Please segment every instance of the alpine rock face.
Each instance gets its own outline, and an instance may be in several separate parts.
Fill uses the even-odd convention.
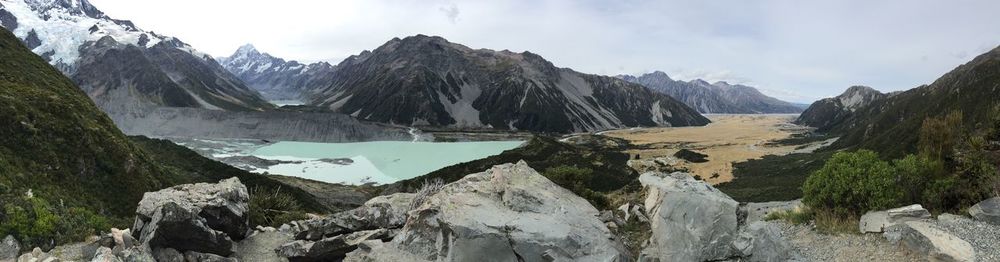
[[[726,82],[709,83],[700,79],[693,80],[689,82],[680,81],[671,79],[666,73],[658,71],[640,76],[622,75],[616,76],[627,81],[643,85],[658,92],[668,95],[703,113],[753,114],[770,113],[801,113],[803,108],[794,104],[769,97],[761,93],[755,88],[743,85],[732,85]]]
[[[142,30],[129,21],[112,19],[96,8],[86,0],[0,0],[0,21],[4,27],[11,31],[31,49],[72,79],[104,110],[110,113],[133,110],[137,107],[189,107],[222,110],[251,111],[266,109],[272,106],[206,54],[201,53],[177,39]]]
[[[864,86],[852,86],[839,96],[823,99],[813,103],[808,109],[803,112],[795,122],[802,125],[816,127],[819,131],[824,132],[840,124],[851,116],[855,111],[876,101],[887,97],[888,95],[882,93],[870,87]]]
[[[436,37],[419,35],[400,39],[393,39],[373,51],[366,51],[351,57],[340,63],[328,84],[306,90],[306,102],[365,120],[402,125],[520,130],[561,133],[591,131],[628,127],[653,126],[681,126],[704,125],[710,122],[694,110],[668,96],[656,93],[642,86],[611,77],[585,74],[565,68],[558,68],[538,55],[528,52],[519,53],[470,48]]]
[[[290,100],[297,100],[301,99],[302,90],[310,87],[315,84],[322,84],[336,69],[332,64],[321,62],[306,65],[295,61],[287,61],[259,51],[253,46],[248,44],[239,48],[234,54],[228,57],[216,58],[222,66],[245,82],[250,87],[259,92],[269,101]]]

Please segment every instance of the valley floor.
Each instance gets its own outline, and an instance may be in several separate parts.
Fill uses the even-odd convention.
[[[681,149],[687,149],[708,155],[708,163],[690,163],[682,161],[680,167],[686,168],[693,174],[712,184],[727,182],[733,180],[733,163],[760,158],[766,155],[783,155],[791,153],[806,153],[832,140],[808,142],[808,145],[775,143],[776,141],[790,138],[794,135],[809,133],[809,128],[790,124],[798,115],[707,115],[713,123],[700,127],[678,127],[644,128],[609,131],[601,133],[608,136],[625,139],[632,143],[632,147],[626,150],[633,158],[639,157],[645,159],[671,156]]]

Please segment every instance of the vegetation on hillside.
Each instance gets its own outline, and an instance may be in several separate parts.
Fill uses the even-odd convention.
[[[804,154],[792,154],[779,156],[769,155],[763,157],[733,164],[733,173],[734,177],[732,181],[719,184],[715,187],[738,201],[746,202],[789,201],[802,198],[803,194],[801,188],[810,174],[821,168],[834,152],[820,152]]]
[[[970,130],[963,128],[963,114],[959,111],[953,111],[941,117],[932,117],[924,120],[918,133],[918,153],[890,161],[883,160],[878,153],[868,150],[836,153],[821,169],[810,175],[803,187],[805,204],[818,212],[829,212],[840,218],[853,219],[868,211],[885,209],[918,203],[934,212],[958,212],[985,199],[1000,195],[1000,176],[994,149],[989,146],[996,143],[995,137],[1000,130],[1000,110],[996,110],[983,128]]]

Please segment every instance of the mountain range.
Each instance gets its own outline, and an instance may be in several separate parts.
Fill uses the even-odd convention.
[[[261,93],[265,99],[272,101],[285,100],[296,100],[301,99],[301,95],[304,90],[318,88],[317,85],[328,82],[330,77],[335,73],[336,67],[326,62],[320,62],[309,64],[303,64],[296,61],[289,61],[264,53],[259,52],[254,46],[248,44],[241,47],[229,57],[215,58],[228,70],[244,81],[248,86]]]
[[[274,107],[258,94],[221,66],[212,58],[176,38],[142,30],[129,21],[114,19],[103,13],[86,0],[11,0],[0,2],[0,21],[3,27],[11,31],[31,49],[72,79],[105,111],[125,111],[144,106],[188,107],[218,110],[252,111],[263,110]]]
[[[919,139],[919,131],[925,119],[933,117],[939,118],[954,112],[959,112],[962,116],[963,129],[970,132],[990,128],[982,124],[992,122],[1000,111],[1000,69],[1000,47],[997,47],[952,70],[930,84],[905,91],[888,94],[882,94],[865,87],[853,87],[840,96],[815,102],[796,122],[819,128],[823,132],[841,137],[832,147],[837,148],[857,147],[879,151],[891,157],[897,157],[908,152],[915,152]]]
[[[301,93],[300,98],[307,103],[364,120],[400,125],[476,129],[524,130],[546,132],[578,132],[642,126],[678,126],[703,125],[710,122],[696,111],[668,96],[651,91],[643,86],[611,77],[579,73],[570,69],[557,67],[537,54],[471,48],[434,36],[417,35],[401,39],[396,38],[375,49],[352,56],[326,71],[321,77],[305,76],[294,70],[303,66],[295,62],[288,62],[260,53],[248,46],[241,48],[233,56],[219,59],[232,71],[249,83],[268,83],[256,86],[266,94],[280,83],[287,85],[282,94]]]
[[[672,79],[665,73],[660,70],[639,76],[623,75],[616,76],[627,81],[643,85],[653,90],[670,96],[703,113],[747,114],[788,113],[800,113],[804,108],[798,105],[780,100],[764,95],[755,88],[743,85],[732,85],[723,81],[712,83],[699,79],[686,82]]]

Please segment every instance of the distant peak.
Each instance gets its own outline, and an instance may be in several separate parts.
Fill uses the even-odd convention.
[[[645,76],[660,78],[664,78],[667,79],[672,80],[669,76],[669,75],[662,71],[661,71],[658,70],[651,73],[646,74]]]
[[[27,0],[24,2],[28,3],[31,8],[38,12],[45,12],[49,10],[60,8],[69,11],[70,14],[85,15],[94,18],[104,18],[105,14],[92,5],[88,0]]]
[[[713,85],[720,86],[732,86],[731,84],[725,81],[718,81],[713,84]]]
[[[238,48],[237,52],[240,53],[244,53],[257,52],[256,48],[251,44],[248,43]]]
[[[702,79],[694,79],[689,82],[693,84],[704,85],[711,85],[710,83]]]
[[[856,86],[852,86],[845,91],[841,96],[849,96],[853,94],[860,93],[873,93],[882,94],[882,93],[868,86],[858,85],[854,85]]]

